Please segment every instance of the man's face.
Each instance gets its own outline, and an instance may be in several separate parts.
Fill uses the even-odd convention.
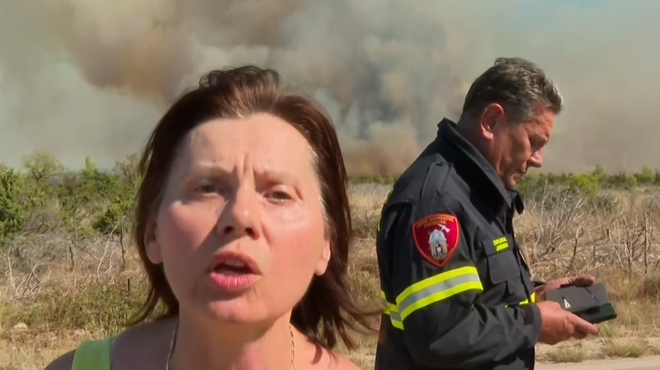
[[[542,150],[549,140],[555,116],[551,111],[545,110],[539,113],[536,118],[528,122],[516,124],[510,124],[502,107],[497,104],[493,104],[493,112],[488,112],[490,105],[482,116],[482,131],[485,135],[487,142],[484,155],[495,169],[507,188],[511,189],[515,187],[520,177],[525,174],[530,167],[540,168],[543,164],[542,155]]]

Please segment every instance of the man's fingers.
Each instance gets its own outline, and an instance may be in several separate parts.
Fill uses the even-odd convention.
[[[568,277],[563,277],[565,278],[560,278],[548,281],[544,286],[545,290],[549,290],[558,289],[561,285],[571,284],[572,280],[572,278]]]
[[[573,338],[578,339],[583,339],[587,337],[588,335],[589,334],[580,330],[576,330],[573,334]]]
[[[583,286],[581,287],[593,285],[595,282],[595,277],[591,275],[581,275],[570,280],[572,280],[570,283],[575,286]]]
[[[543,286],[536,289],[549,290],[557,289],[566,285],[583,287],[590,286],[594,284],[596,280],[594,276],[589,274],[577,276],[560,278],[549,281]]]
[[[575,326],[576,330],[587,334],[598,335],[599,331],[598,327],[597,326],[586,321],[576,316],[575,317]]]

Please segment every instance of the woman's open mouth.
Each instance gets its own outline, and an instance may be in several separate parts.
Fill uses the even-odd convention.
[[[250,257],[244,254],[235,252],[224,251],[215,255],[209,275],[214,286],[219,289],[226,292],[238,292],[246,290],[257,281],[261,273],[256,264]]]

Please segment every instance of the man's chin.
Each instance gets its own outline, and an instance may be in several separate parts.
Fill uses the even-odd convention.
[[[513,177],[509,177],[504,183],[505,187],[509,190],[514,190],[517,184],[517,179]]]
[[[510,176],[507,181],[506,186],[509,189],[514,189],[516,186],[518,182],[525,174],[521,172],[516,172],[516,173]]]

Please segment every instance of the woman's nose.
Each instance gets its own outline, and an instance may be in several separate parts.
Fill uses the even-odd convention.
[[[240,187],[234,194],[233,198],[229,199],[223,211],[218,220],[217,228],[220,235],[224,237],[233,238],[239,238],[246,235],[255,240],[259,235],[258,219],[260,214],[260,204],[258,195],[254,190],[250,190],[246,187]]]

